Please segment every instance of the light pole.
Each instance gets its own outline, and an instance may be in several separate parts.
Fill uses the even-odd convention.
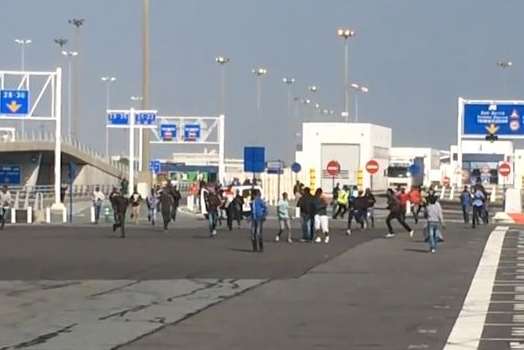
[[[103,76],[105,77],[101,77],[101,81],[105,83],[106,93],[106,111],[111,108],[110,107],[110,84],[116,81],[116,77],[110,76]],[[104,124],[105,128],[105,150],[106,158],[109,159],[109,128],[107,128]]]
[[[289,77],[284,77],[282,80],[283,83],[286,84],[287,88],[287,109],[288,119],[292,118],[291,117],[291,113],[292,93],[292,86],[295,82],[295,78]]]
[[[20,46],[21,52],[21,71],[25,71],[25,47],[33,42],[32,41],[31,39],[14,39],[14,42]],[[23,120],[22,120],[20,124],[21,126],[21,131],[22,135],[24,134],[25,130],[25,124]]]
[[[221,67],[221,76],[220,97],[220,113],[224,115],[225,115],[225,106],[226,74],[226,64],[230,62],[230,59],[226,57],[220,56],[219,56],[215,58],[215,60]]]
[[[504,98],[507,98],[508,92],[508,73],[505,73],[505,71],[509,69],[513,65],[512,61],[506,60],[498,60],[496,64],[503,72],[503,76],[504,94],[507,96]]]
[[[318,87],[315,85],[310,85],[309,87],[308,85],[308,90],[313,93],[316,93],[318,91]]]
[[[73,69],[73,73],[74,77],[73,82],[74,85],[72,90],[73,96],[73,107],[72,111],[71,124],[71,134],[78,138],[77,131],[77,123],[80,117],[81,106],[80,105],[80,68],[81,64],[79,59],[74,62]],[[80,18],[73,18],[68,20],[68,23],[74,27],[75,34],[74,47],[74,51],[78,52],[82,51],[80,50],[81,44],[80,27],[84,25],[86,19]]]
[[[72,98],[71,94],[72,90],[72,64],[73,58],[77,56],[79,52],[73,51],[69,51],[63,50],[61,53],[67,58],[68,62],[68,130],[67,135],[71,140],[72,138],[72,106],[71,104]]]
[[[137,171],[142,171],[143,164],[144,140],[144,135],[143,128],[139,128],[138,131],[138,158]],[[143,100],[144,100],[143,96],[132,96],[131,95],[130,100],[134,102],[136,108],[140,109],[140,106],[143,105]],[[131,131],[134,133],[135,131],[136,130]]]
[[[258,68],[252,69],[252,73],[256,76],[257,86],[257,120],[258,118],[260,113],[261,103],[261,78],[267,74],[267,69],[263,68],[264,67],[260,67]]]
[[[349,120],[349,101],[350,97],[349,94],[349,72],[348,68],[349,62],[349,43],[348,39],[355,36],[355,32],[348,28],[339,28],[337,31],[337,35],[344,40],[344,92],[345,96],[344,111],[347,123]]]
[[[66,44],[67,44],[68,40],[64,38],[55,38],[54,41],[60,48],[61,49],[63,49]]]
[[[143,55],[142,60],[143,67],[142,84],[142,109],[146,109],[150,108],[150,81],[149,70],[150,66],[149,59],[150,56],[149,33],[150,0],[143,0],[143,9],[142,34],[143,44],[142,51]],[[141,138],[140,138],[143,149],[143,154],[142,152],[140,164],[149,164],[150,156],[150,132],[148,129],[144,130],[140,127]],[[142,182],[150,183],[150,177],[148,173],[143,174]]]
[[[354,83],[352,83],[350,87],[356,91],[355,96],[355,122],[358,122],[359,115],[358,102],[358,97],[360,93],[364,94],[368,93],[369,89],[367,87]]]
[[[14,39],[14,42],[19,45],[20,45],[21,51],[21,71],[25,71],[25,47],[33,42],[32,41],[31,39]]]

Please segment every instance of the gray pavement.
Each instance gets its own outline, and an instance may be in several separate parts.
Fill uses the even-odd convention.
[[[345,221],[332,222],[332,240],[329,244],[295,243],[272,243],[276,227],[276,220],[268,220],[266,227],[266,251],[262,254],[251,254],[247,228],[231,231],[220,229],[218,239],[209,239],[205,221],[192,216],[183,215],[167,233],[147,225],[129,226],[127,239],[120,239],[108,225],[44,226],[10,226],[0,234],[0,315],[0,349],[225,349],[441,349],[463,302],[491,226],[474,231],[461,224],[450,224],[445,234],[446,240],[435,255],[427,253],[427,246],[421,240],[421,223],[416,228],[416,240],[411,240],[404,231],[392,240],[383,239],[384,223],[379,221],[375,230],[355,231],[349,238],[345,234]],[[300,237],[296,221],[294,236]]]

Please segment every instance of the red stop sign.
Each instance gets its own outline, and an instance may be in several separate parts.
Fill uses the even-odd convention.
[[[511,166],[506,162],[504,162],[499,165],[498,171],[501,176],[508,176],[511,172]]]
[[[326,169],[328,174],[334,177],[335,176],[337,176],[340,172],[341,167],[338,161],[333,160],[329,162],[328,163]]]
[[[378,172],[379,168],[379,165],[377,161],[375,160],[371,160],[367,162],[365,167],[367,172],[372,175]]]

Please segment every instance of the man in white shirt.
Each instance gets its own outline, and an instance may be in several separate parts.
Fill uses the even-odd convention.
[[[5,224],[6,218],[6,214],[11,205],[12,201],[11,195],[6,185],[5,184],[0,192],[0,229],[3,229]]]
[[[95,224],[99,224],[98,223],[100,217],[101,209],[102,204],[105,199],[105,196],[103,192],[101,192],[99,187],[97,186],[94,191],[92,196],[94,208],[95,208]]]

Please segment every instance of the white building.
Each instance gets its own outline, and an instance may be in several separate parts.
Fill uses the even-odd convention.
[[[379,163],[379,170],[373,177],[373,190],[384,190],[387,185],[385,173],[389,162],[389,153],[391,146],[392,132],[390,128],[367,123],[341,123],[327,122],[325,123],[303,123],[302,138],[302,150],[296,152],[296,161],[302,166],[301,179],[304,184],[313,188],[321,187],[330,193],[334,182],[350,185],[357,185],[361,188],[371,187],[371,177],[365,170],[365,166],[368,161],[374,159]],[[340,175],[334,179],[326,171],[327,164],[333,160],[337,161],[341,167]]]

